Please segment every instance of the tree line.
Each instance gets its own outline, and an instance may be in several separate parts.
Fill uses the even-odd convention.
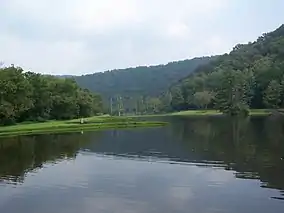
[[[108,104],[109,104],[109,111],[108,109],[109,114],[114,115],[135,115],[152,114],[156,114],[162,112],[161,107],[162,101],[157,97],[142,96],[138,97],[130,97],[114,96],[116,97],[111,97]]]
[[[138,89],[136,96],[127,96],[113,95],[114,101],[110,104],[114,105],[114,114],[126,113],[145,114],[159,113],[195,109],[217,109],[224,113],[233,115],[240,114],[247,114],[250,108],[257,109],[276,109],[283,108],[284,104],[284,24],[272,32],[263,34],[255,42],[251,42],[247,44],[237,44],[230,53],[213,57],[196,67],[194,72],[189,65],[190,72],[187,77],[176,80],[176,83],[171,85],[170,88],[160,95],[154,91],[145,95],[140,94]],[[157,86],[161,80],[157,79],[154,84]],[[157,89],[149,87],[152,91]],[[121,76],[118,71],[116,76]],[[162,71],[159,76],[164,76]],[[143,84],[148,87],[148,82]],[[179,67],[179,62],[175,66]],[[168,65],[163,68],[169,68]],[[183,70],[187,69],[183,66]]]
[[[86,89],[81,89],[77,84],[74,79],[70,78],[66,79],[62,79],[48,75],[43,75],[30,72],[25,72],[22,68],[13,66],[0,68],[0,124],[4,125],[28,121],[37,121],[69,119],[92,116],[102,111],[102,104],[101,97],[97,94],[92,93]]]
[[[0,69],[0,120],[2,124],[33,120],[64,119],[76,118],[82,116],[89,116],[102,111],[102,101],[100,96],[78,86],[76,82],[84,88],[96,89],[102,93],[104,102],[108,112],[115,115],[130,114],[147,114],[194,109],[216,109],[229,114],[247,113],[249,108],[264,108],[275,109],[282,108],[284,104],[284,24],[276,30],[262,35],[254,42],[236,45],[230,53],[219,56],[198,58],[190,60],[175,62],[164,65],[145,67],[140,67],[82,76],[74,79],[69,77],[59,78],[27,72],[13,66]],[[170,85],[170,89],[166,89]]]
[[[190,75],[186,78],[181,80],[170,88],[168,99],[170,110],[177,111],[192,109],[200,109],[215,108],[225,113],[232,114],[247,113],[249,108],[262,108],[277,109],[283,107],[284,103],[284,24],[279,28],[272,32],[264,34],[254,42],[243,45],[236,45],[232,51],[228,54],[222,55],[206,64],[199,67]]]
[[[114,70],[79,76],[73,76],[81,88],[86,88],[94,92],[100,93],[105,104],[109,109],[111,97],[115,102],[117,98],[121,96],[125,110],[136,109],[137,102],[143,99],[148,99],[151,97],[157,97],[167,90],[168,90],[171,85],[177,81],[187,76],[199,66],[203,64],[206,64],[215,57],[203,57],[199,58],[195,58],[188,60],[172,62],[165,65],[149,66],[142,66],[131,68]],[[70,77],[69,75],[64,77]]]

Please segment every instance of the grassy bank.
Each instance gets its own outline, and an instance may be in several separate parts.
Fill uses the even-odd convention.
[[[251,115],[249,116],[264,116],[271,115],[272,113],[272,111],[267,109],[251,109],[249,114]]]
[[[173,113],[170,115],[177,116],[214,116],[223,115],[220,111],[214,110],[190,110],[188,111],[184,111]],[[271,112],[270,110],[262,109],[250,109],[249,111],[249,115],[252,116],[266,116],[271,114]]]
[[[0,127],[0,136],[18,135],[37,134],[51,133],[70,132],[76,132],[97,130],[104,129],[124,128],[139,127],[152,127],[165,125],[167,123],[161,122],[137,121],[131,118],[121,117],[102,116],[93,117],[84,119],[84,124],[80,124],[80,119],[71,120],[67,121],[50,121],[42,123],[29,123],[19,124],[11,126]]]
[[[216,110],[187,110],[189,111],[184,111],[172,113],[169,115],[176,116],[207,116],[222,115],[222,113]]]
[[[141,117],[155,117],[174,116],[213,116],[219,116],[224,114],[217,110],[186,110],[188,111],[183,111],[171,113],[163,114],[145,115],[130,116],[132,117],[130,118]],[[266,116],[271,114],[271,110],[263,109],[252,109],[249,111],[249,115],[252,116]]]

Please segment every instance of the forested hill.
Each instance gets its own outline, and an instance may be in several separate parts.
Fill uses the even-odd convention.
[[[177,84],[171,87],[171,108],[174,110],[183,110],[191,108],[199,108],[214,107],[223,111],[232,113],[236,113],[241,110],[249,108],[278,108],[283,107],[284,103],[284,24],[272,32],[263,34],[255,42],[251,42],[247,44],[237,44],[229,54],[225,54],[205,65],[198,67],[195,72],[182,80]]]
[[[173,62],[169,63],[165,65],[151,66],[144,66],[133,68],[114,70],[75,77],[75,79],[80,86],[88,89],[92,91],[95,91],[101,94],[103,98],[108,99],[111,97],[133,98],[153,96],[157,96],[168,89],[173,83],[187,76],[192,72],[200,65],[208,63],[212,57],[201,57],[188,60]]]

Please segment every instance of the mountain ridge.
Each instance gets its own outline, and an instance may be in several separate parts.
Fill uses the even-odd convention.
[[[217,56],[206,56],[204,57],[198,57],[179,61],[175,61],[165,64],[133,67],[122,69],[116,69],[90,74],[86,74],[79,76],[72,76],[81,87],[100,93],[105,99],[118,96],[127,97],[152,96],[157,96],[165,91],[175,82],[193,72],[199,65],[207,63]]]

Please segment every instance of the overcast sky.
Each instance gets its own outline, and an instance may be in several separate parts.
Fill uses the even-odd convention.
[[[24,0],[0,0],[0,60],[7,65],[12,63],[34,72],[57,74],[76,74],[91,73],[110,69],[134,66],[166,63],[170,61],[190,58],[207,55],[221,54],[230,51],[235,44],[244,43],[255,40],[261,34],[275,29],[284,23],[284,0]]]

